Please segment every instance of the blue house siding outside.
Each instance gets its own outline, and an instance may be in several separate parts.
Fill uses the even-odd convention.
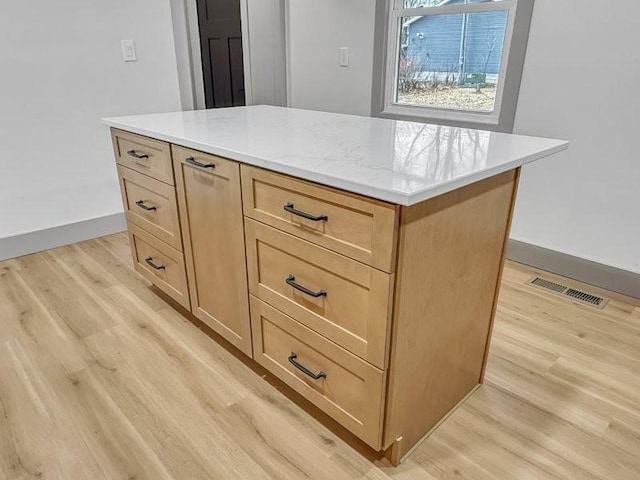
[[[499,73],[508,12],[503,10],[466,14],[443,14],[420,17],[405,24],[406,33],[405,59],[412,64],[411,72],[437,72],[457,74],[461,68],[461,62],[464,58],[463,73],[476,73],[495,74]],[[462,44],[464,21],[466,21],[464,48]],[[455,1],[446,4],[461,3],[461,0]]]
[[[503,43],[507,21],[508,11],[493,11],[491,12],[484,12],[468,15],[466,50],[465,51],[465,72],[472,73],[482,73],[495,74],[499,73],[501,60]]]
[[[463,14],[446,14],[421,17],[408,26],[407,37],[408,42],[406,54],[407,60],[414,63],[413,71],[426,72],[457,72],[460,64],[460,48]]]

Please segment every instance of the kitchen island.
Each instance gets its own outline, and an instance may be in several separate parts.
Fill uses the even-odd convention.
[[[567,148],[567,142],[467,129],[265,106],[235,108],[109,118],[103,122],[110,125],[136,270],[245,354],[257,362],[377,451],[385,451],[396,465],[482,382],[520,167]]]

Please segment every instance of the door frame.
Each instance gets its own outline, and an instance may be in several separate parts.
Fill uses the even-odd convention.
[[[196,0],[171,0],[171,14],[172,18],[181,103],[183,110],[206,109],[198,20]],[[245,91],[245,105],[253,104],[252,97],[251,64],[248,18],[248,0],[240,0],[241,12],[241,26],[243,53],[243,60]]]

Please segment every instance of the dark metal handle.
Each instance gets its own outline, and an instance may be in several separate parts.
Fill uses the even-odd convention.
[[[137,154],[135,150],[130,150],[126,153],[130,156],[138,159],[142,159],[149,158],[149,155],[145,154],[139,154],[138,152]]]
[[[298,290],[312,297],[317,298],[323,296],[327,297],[327,291],[321,290],[316,292],[309,289],[295,282],[295,276],[290,273],[284,281],[289,285]]]
[[[211,163],[207,163],[207,164],[199,162],[193,157],[189,157],[185,158],[185,161],[190,164],[201,168],[215,168],[215,164]]]
[[[316,374],[315,374],[305,367],[296,361],[297,355],[292,351],[288,358],[289,362],[295,366],[298,369],[310,377],[316,380],[322,378],[326,378],[326,374],[322,371]]]
[[[157,207],[153,206],[149,206],[145,205],[144,200],[139,200],[135,202],[137,206],[147,211],[153,211],[157,210]]]
[[[153,268],[157,270],[165,270],[166,267],[163,265],[158,265],[154,263],[152,257],[147,257],[145,260],[145,262]]]
[[[295,209],[293,204],[289,202],[284,205],[284,210],[288,212],[307,219],[314,221],[328,221],[328,216],[323,214],[319,215],[314,215]]]

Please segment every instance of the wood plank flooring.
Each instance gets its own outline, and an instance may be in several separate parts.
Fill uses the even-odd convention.
[[[640,479],[640,307],[615,298],[602,310],[582,306],[524,284],[534,271],[509,262],[505,271],[485,384],[401,465],[395,469],[260,368],[210,339],[216,335],[184,318],[132,270],[127,236],[118,234],[0,263],[0,480],[49,479],[181,479],[393,479],[402,480],[467,479]]]

